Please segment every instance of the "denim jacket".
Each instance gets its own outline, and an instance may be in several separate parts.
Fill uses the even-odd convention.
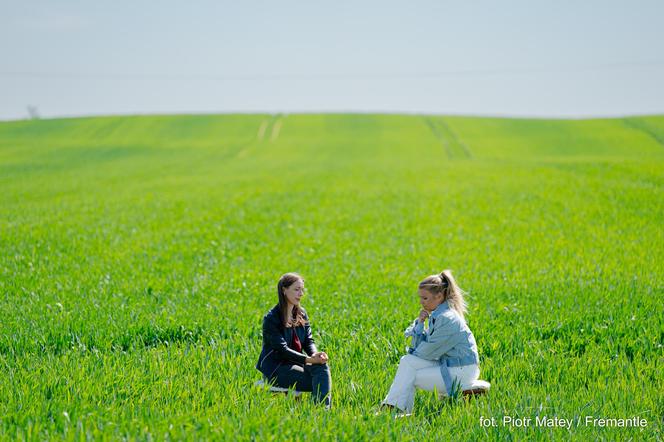
[[[411,346],[407,352],[423,359],[440,361],[443,366],[452,367],[475,364],[479,363],[477,348],[474,336],[461,316],[444,301],[429,315],[429,329],[425,330],[424,325],[418,318],[405,331],[405,337],[412,337]]]

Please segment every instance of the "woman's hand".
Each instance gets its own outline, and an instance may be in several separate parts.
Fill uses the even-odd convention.
[[[306,358],[306,363],[311,364],[322,364],[327,363],[328,359],[328,355],[324,352],[316,352],[315,354],[311,356]]]
[[[424,322],[428,317],[429,315],[428,311],[427,311],[423,309],[420,313],[418,318],[420,322]]]

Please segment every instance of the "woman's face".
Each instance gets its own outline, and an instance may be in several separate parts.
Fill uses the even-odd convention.
[[[284,293],[288,303],[294,306],[299,306],[300,300],[304,294],[304,283],[300,278],[288,287],[284,287]]]
[[[418,292],[420,299],[420,303],[423,309],[430,312],[436,309],[443,301],[443,294],[441,293],[434,294],[427,290],[422,288],[419,288]]]

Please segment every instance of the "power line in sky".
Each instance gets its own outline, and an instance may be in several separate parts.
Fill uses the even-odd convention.
[[[516,75],[546,73],[575,72],[640,68],[664,68],[664,60],[654,60],[652,61],[628,61],[582,65],[564,65],[540,67],[512,67],[485,69],[466,69],[426,72],[389,72],[367,73],[358,72],[354,73],[284,73],[262,74],[217,74],[195,73],[171,73],[87,72],[54,72],[32,71],[0,71],[0,77],[42,78],[47,79],[152,79],[174,80],[189,79],[232,81],[263,80],[298,79],[391,79],[418,78],[433,78],[453,76],[483,76],[512,74]]]

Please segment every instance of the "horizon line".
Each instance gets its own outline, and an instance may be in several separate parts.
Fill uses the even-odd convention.
[[[181,116],[250,115],[378,115],[429,116],[475,118],[513,119],[534,120],[586,120],[636,118],[664,116],[664,111],[653,113],[632,113],[604,115],[599,114],[593,115],[566,116],[556,115],[495,114],[487,113],[458,113],[436,112],[404,111],[379,111],[367,110],[327,111],[323,110],[305,111],[266,111],[217,111],[185,112],[166,112],[124,113],[120,112],[80,114],[69,114],[34,118],[29,116],[5,119],[0,119],[0,123],[27,121],[75,119],[124,117]]]

